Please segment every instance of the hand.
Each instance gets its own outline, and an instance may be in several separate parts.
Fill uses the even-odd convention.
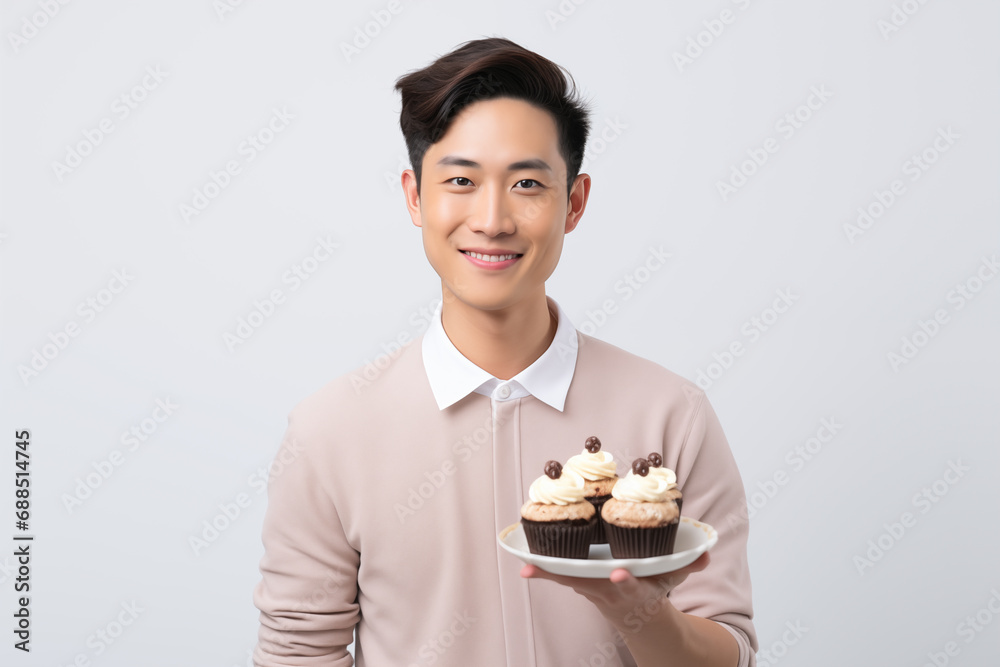
[[[532,565],[525,565],[519,574],[525,578],[547,579],[572,588],[596,605],[606,619],[620,631],[628,629],[634,632],[647,620],[667,606],[673,607],[666,598],[670,591],[685,580],[691,574],[705,569],[710,563],[710,553],[706,552],[691,564],[678,570],[660,575],[637,578],[623,568],[613,569],[608,579],[597,579],[574,577],[552,574]]]

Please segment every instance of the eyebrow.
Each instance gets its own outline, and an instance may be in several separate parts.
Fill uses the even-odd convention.
[[[536,158],[524,160],[512,163],[507,167],[507,171],[530,170],[538,170],[551,172],[555,171],[545,161]],[[456,156],[449,155],[442,158],[437,162],[437,166],[459,166],[479,169],[483,168],[480,164],[472,160]]]

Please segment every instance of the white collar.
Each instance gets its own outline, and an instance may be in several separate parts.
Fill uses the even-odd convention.
[[[561,412],[573,377],[577,356],[578,341],[576,329],[559,305],[551,297],[545,296],[549,310],[558,317],[557,330],[552,342],[545,352],[529,366],[507,381],[500,380],[465,357],[454,345],[444,331],[441,319],[442,303],[438,304],[422,342],[422,354],[425,370],[438,407],[443,410],[474,391],[492,397],[496,400],[508,400],[531,395]]]

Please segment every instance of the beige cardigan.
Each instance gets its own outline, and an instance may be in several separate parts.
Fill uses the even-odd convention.
[[[348,666],[354,663],[346,649],[357,631],[357,665],[400,667],[414,665],[515,666],[635,665],[616,632],[585,598],[553,582],[520,578],[523,563],[499,548],[496,535],[517,519],[528,488],[550,458],[563,462],[580,451],[587,436],[597,435],[619,463],[622,476],[633,459],[659,450],[666,466],[675,470],[684,496],[683,514],[713,525],[720,534],[709,568],[691,576],[669,595],[678,610],[716,620],[734,634],[740,646],[740,667],[752,665],[757,643],[752,619],[751,588],[746,552],[748,532],[743,484],[718,418],[700,388],[659,365],[577,331],[578,349],[576,368],[562,413],[531,396],[499,402],[475,392],[439,411],[423,366],[420,338],[405,346],[399,356],[368,386],[351,382],[362,370],[339,377],[295,407],[271,472],[262,539],[266,550],[253,600],[261,612],[255,664],[264,667],[296,665]]]

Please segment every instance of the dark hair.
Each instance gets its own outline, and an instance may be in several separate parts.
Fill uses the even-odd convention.
[[[567,195],[579,172],[590,127],[588,103],[579,98],[574,80],[568,70],[537,54],[505,38],[493,37],[469,41],[422,69],[410,72],[397,80],[394,89],[401,91],[402,101],[400,123],[419,192],[422,161],[428,147],[441,139],[460,110],[474,102],[501,97],[520,99],[550,113],[557,125],[559,150],[567,166]]]

